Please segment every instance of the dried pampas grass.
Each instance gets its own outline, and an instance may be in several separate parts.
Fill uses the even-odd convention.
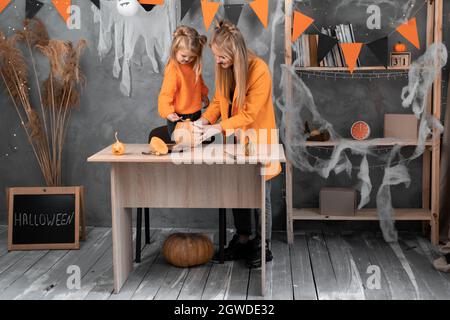
[[[62,186],[61,167],[63,146],[72,109],[78,107],[80,102],[79,89],[85,82],[85,78],[80,69],[80,58],[86,45],[86,41],[81,39],[75,48],[71,42],[50,39],[44,24],[38,19],[25,19],[23,28],[7,39],[0,30],[0,75],[11,98],[34,152],[46,182],[48,186]],[[50,65],[48,78],[41,84],[38,78],[34,56],[36,50],[47,58]],[[30,100],[28,76],[28,67],[24,52],[29,56],[35,83],[38,90],[40,109],[34,108]],[[17,43],[23,43],[25,48],[23,51],[19,49]]]

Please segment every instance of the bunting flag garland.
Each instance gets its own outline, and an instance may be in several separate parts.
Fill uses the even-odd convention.
[[[363,43],[340,43],[341,48],[347,65],[351,74],[354,70],[356,66],[359,55],[363,45]]]
[[[67,22],[70,16],[68,8],[71,6],[71,0],[52,0],[53,5],[64,20],[66,22]]]
[[[229,5],[224,5],[224,8],[227,19],[233,23],[233,24],[237,25],[239,21],[244,5],[245,4],[233,4]]]
[[[371,51],[377,58],[380,63],[387,68],[388,66],[389,55],[388,42],[388,36],[381,38],[372,42],[368,43],[367,46]]]
[[[406,23],[399,26],[396,30],[398,32],[418,49],[420,50],[420,43],[417,28],[416,18],[412,18]]]
[[[181,0],[181,16],[180,20],[182,20],[185,16],[192,6],[195,0]]]
[[[45,4],[38,0],[26,0],[26,10],[25,8],[26,14],[26,18],[28,19],[32,19],[40,10],[43,6]]]
[[[164,0],[139,0],[139,2],[144,9],[148,12],[152,10],[155,6],[156,5],[162,5],[164,4]]]
[[[250,6],[258,17],[262,24],[263,24],[264,28],[267,28],[268,24],[269,3],[269,0],[256,0],[252,2],[251,1]]]
[[[208,30],[221,4],[220,2],[209,2],[206,0],[201,0],[201,4],[205,29]]]
[[[379,61],[387,68],[389,63],[389,46],[388,41],[389,35],[368,43],[357,43],[353,41],[349,43],[339,43],[346,62],[346,64],[350,72],[353,73],[358,62],[359,55],[363,45],[367,45]],[[297,10],[294,11],[293,23],[292,42],[295,42],[308,28],[312,24],[319,34],[318,49],[317,47],[318,61],[320,63],[334,47],[339,41],[335,38],[322,33],[316,25],[314,25],[314,20]],[[420,44],[416,18],[414,18],[396,28],[394,32],[398,32],[399,33],[418,49],[420,49]],[[416,15],[424,6],[423,5],[417,12]],[[353,30],[350,31],[353,39]]]
[[[0,0],[0,13],[7,7],[12,0]]]
[[[100,0],[89,0],[99,9],[100,9]]]
[[[314,21],[315,20],[311,18],[301,13],[301,12],[296,11],[294,12],[293,31],[292,38],[292,42],[295,42],[303,33]]]
[[[329,36],[322,33],[319,33],[318,50],[318,54],[317,52],[318,58],[318,63],[324,59],[327,55],[334,47],[338,43],[337,39],[334,38]]]

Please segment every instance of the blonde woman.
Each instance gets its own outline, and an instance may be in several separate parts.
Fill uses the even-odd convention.
[[[208,89],[204,83],[202,76],[202,52],[207,40],[206,36],[202,36],[193,28],[186,26],[179,26],[174,33],[171,49],[171,55],[165,70],[164,78],[158,101],[158,109],[160,116],[167,120],[169,134],[171,137],[176,125],[178,121],[190,119],[194,121],[199,119],[201,115],[202,101],[205,105],[209,105],[208,94]]]
[[[213,100],[203,115],[195,124],[203,133],[202,140],[208,139],[213,135],[220,133],[228,134],[240,129],[242,134],[251,130],[256,133],[256,143],[266,144],[277,143],[279,141],[271,141],[271,131],[276,129],[274,109],[272,99],[272,81],[270,72],[266,63],[247,48],[242,34],[238,28],[230,22],[218,22],[210,42],[210,46],[216,62],[216,91]],[[247,267],[261,267],[261,240],[258,232],[259,227],[255,228],[257,232],[256,237],[252,240],[251,209],[233,209],[233,215],[236,232],[225,251],[225,260],[246,259]],[[266,181],[266,228],[267,232],[266,245],[266,261],[272,260],[272,254],[270,250],[271,230],[271,202],[270,197],[271,185],[270,180],[281,172],[281,166],[276,162],[265,176]],[[255,215],[255,221],[259,221],[259,216]]]

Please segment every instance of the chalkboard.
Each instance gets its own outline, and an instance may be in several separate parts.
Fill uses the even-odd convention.
[[[8,193],[9,218],[8,225],[8,250],[56,249],[79,249],[80,202],[80,187],[54,187],[50,188],[9,188]]]

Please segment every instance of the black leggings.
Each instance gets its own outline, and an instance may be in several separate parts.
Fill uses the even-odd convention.
[[[188,119],[192,121],[195,121],[201,118],[201,111],[198,111],[198,112],[191,114],[177,114],[178,116],[184,120],[186,120]],[[172,135],[178,122],[180,122],[181,121],[173,122],[169,121],[171,120],[167,120],[167,124],[169,137],[170,137],[172,141]]]

